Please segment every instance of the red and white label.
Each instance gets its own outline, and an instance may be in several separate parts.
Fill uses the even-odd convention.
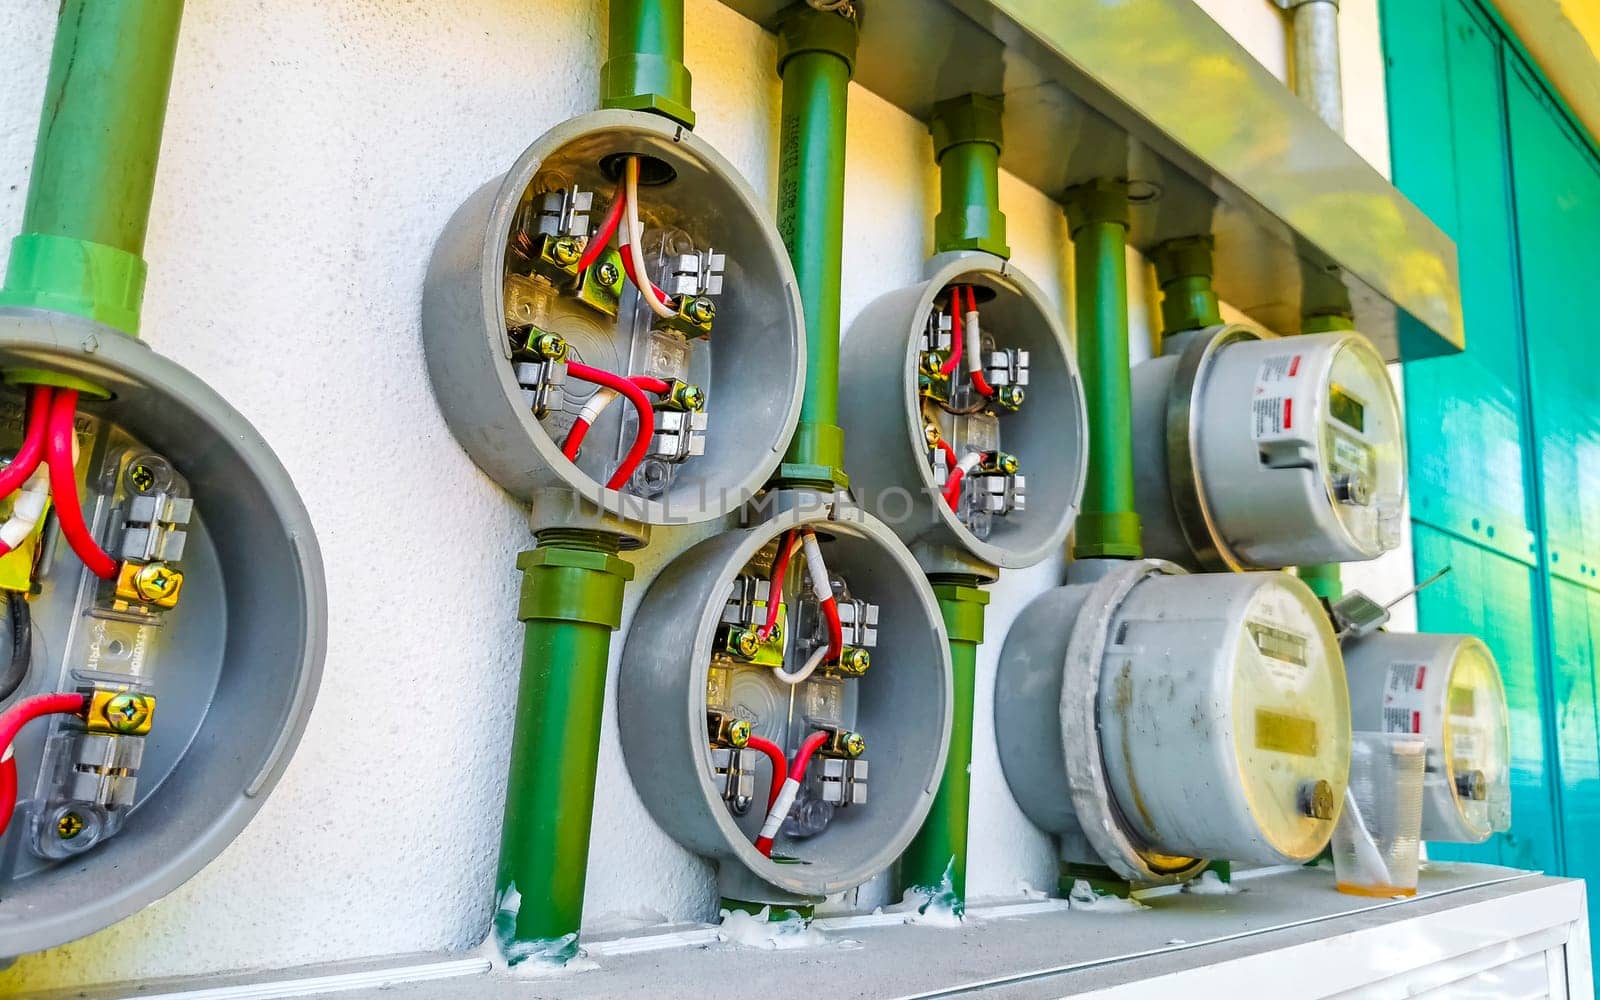
[[[1294,405],[1302,359],[1299,353],[1268,356],[1260,365],[1254,384],[1252,403],[1253,436],[1257,441],[1295,435],[1295,420],[1304,420],[1304,413],[1296,414]]]
[[[1383,731],[1391,733],[1422,734],[1422,714],[1425,707],[1425,687],[1427,664],[1418,662],[1396,662],[1389,665],[1384,696]]]

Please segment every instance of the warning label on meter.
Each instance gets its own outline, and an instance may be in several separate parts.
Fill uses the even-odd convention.
[[[1426,663],[1406,662],[1390,663],[1384,695],[1383,731],[1391,733],[1420,734],[1422,730],[1422,714],[1424,706],[1424,690],[1427,667]]]
[[[1305,420],[1306,414],[1295,412],[1294,398],[1302,357],[1299,353],[1269,356],[1261,363],[1255,380],[1252,403],[1253,435],[1257,441],[1294,433],[1296,420]]]

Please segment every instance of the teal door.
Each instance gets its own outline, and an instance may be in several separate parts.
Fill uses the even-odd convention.
[[[1476,632],[1492,647],[1502,667],[1512,714],[1513,827],[1484,845],[1429,845],[1433,857],[1479,860],[1586,878],[1600,875],[1600,734],[1597,730],[1595,667],[1600,645],[1600,339],[1586,307],[1600,299],[1600,158],[1589,139],[1576,129],[1500,23],[1474,0],[1385,0],[1382,7],[1395,183],[1458,243],[1468,347],[1461,355],[1407,363],[1404,369],[1416,567],[1419,578],[1449,564],[1454,572],[1418,598],[1423,630]],[[1600,906],[1600,892],[1590,892],[1591,908]]]

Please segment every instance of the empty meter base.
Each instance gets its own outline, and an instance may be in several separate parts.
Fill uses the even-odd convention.
[[[297,745],[317,690],[326,642],[326,598],[320,558],[311,522],[286,471],[257,432],[208,385],[139,341],[88,320],[37,310],[0,308],[0,370],[30,369],[58,373],[104,388],[109,399],[82,398],[75,421],[79,442],[77,468],[88,529],[112,557],[148,571],[105,581],[93,577],[68,544],[49,533],[28,579],[35,653],[19,689],[0,701],[0,710],[42,693],[80,692],[93,700],[81,717],[56,716],[27,725],[14,742],[19,804],[0,842],[0,900],[21,920],[0,920],[0,957],[32,953],[83,937],[137,912],[186,882],[233,840],[265,801]],[[9,387],[0,392],[0,437],[11,450],[20,434],[22,389]]]
[[[792,267],[766,208],[732,166],[696,135],[654,114],[605,109],[561,123],[534,142],[505,175],[484,185],[455,212],[436,245],[424,287],[422,321],[424,349],[436,397],[454,436],[479,466],[517,498],[529,504],[564,489],[584,506],[640,524],[697,523],[725,515],[753,496],[775,471],[798,419],[805,360],[800,304]],[[635,211],[619,213],[615,239],[606,230],[610,207],[627,203],[622,182],[630,159],[638,165]],[[620,252],[636,214],[644,273]],[[664,317],[641,297],[639,283],[657,286]],[[642,402],[608,384],[631,382],[645,393]],[[646,406],[652,426],[640,428]]]
[[[924,561],[944,547],[958,549],[993,567],[1028,567],[1060,549],[1081,505],[1087,457],[1086,404],[1073,350],[1053,308],[1036,286],[1006,260],[984,253],[954,251],[930,259],[923,282],[879,296],[858,315],[841,350],[840,422],[846,430],[847,466],[864,507],[890,524]]]
[[[1357,730],[1411,734],[1423,737],[1426,747],[1421,834],[1424,841],[1477,843],[1511,826],[1509,713],[1500,673],[1493,655],[1482,641],[1470,635],[1377,632],[1344,645],[1353,724]]]
[[[1373,559],[1398,544],[1405,489],[1404,441],[1398,399],[1381,357],[1364,337],[1351,331],[1275,339],[1237,325],[1223,325],[1189,334],[1171,344],[1172,353],[1140,363],[1132,371],[1136,498],[1146,553],[1196,570],[1219,571]]]
[[[996,677],[995,722],[1003,771],[1020,806],[1037,826],[1061,836],[1064,861],[1104,865],[1134,884],[1163,884],[1193,878],[1211,858],[1258,864],[1298,863],[1314,857],[1330,839],[1347,778],[1350,747],[1349,712],[1337,642],[1315,597],[1297,578],[1277,572],[1191,577],[1170,562],[1146,561],[1074,563],[1069,585],[1041,594],[1020,613],[1006,640]]]
[[[649,587],[633,619],[619,669],[617,694],[620,740],[633,783],[656,821],[685,848],[718,863],[723,886],[739,886],[739,899],[795,903],[846,891],[887,869],[909,844],[931,807],[948,748],[954,701],[946,635],[935,598],[913,556],[886,526],[843,500],[802,491],[769,494],[761,519],[698,543],[673,560]],[[811,755],[786,804],[769,811],[769,796],[777,793],[772,755],[782,754],[790,780],[803,745]],[[825,578],[840,622],[842,653],[833,658],[817,588]],[[784,541],[791,543],[774,610],[772,580]]]

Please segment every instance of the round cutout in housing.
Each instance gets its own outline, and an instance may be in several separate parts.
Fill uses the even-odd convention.
[[[150,733],[142,742],[131,802],[118,808],[120,827],[102,839],[108,814],[85,808],[68,818],[59,805],[57,778],[74,763],[57,752],[81,737],[75,725],[61,716],[28,724],[15,743],[20,803],[0,844],[0,909],[23,919],[0,919],[0,957],[52,948],[102,929],[153,903],[195,875],[238,835],[271,792],[299,741],[317,691],[326,644],[326,593],[314,530],[289,475],[257,432],[207,384],[135,339],[90,321],[34,310],[0,309],[0,370],[42,369],[79,377],[111,392],[108,401],[81,400],[78,419],[84,510],[90,529],[115,559],[125,557],[133,497],[188,496],[180,555],[171,534],[164,541],[168,559],[184,573],[178,603],[160,616],[158,625],[104,607],[107,590],[64,544],[46,545],[33,606],[34,649],[30,669],[3,709],[26,697],[99,684],[147,691],[157,698]],[[0,392],[0,434],[15,441],[21,393],[9,387]]]
[[[1267,339],[1242,326],[1221,326],[1188,334],[1173,353],[1138,364],[1132,372],[1136,494],[1146,553],[1195,569],[1232,570],[1373,559],[1398,545],[1406,489],[1404,431],[1398,399],[1381,357],[1366,338],[1352,331]]]
[[[1422,839],[1432,841],[1476,843],[1509,828],[1511,818],[1509,712],[1499,670],[1492,653],[1481,640],[1467,635],[1376,632],[1347,644],[1345,654],[1353,719],[1356,729],[1421,735],[1426,743],[1426,759],[1423,796]]]
[[[1039,596],[1020,613],[1003,647],[996,683],[995,720],[1003,771],[1020,806],[1039,827],[1060,834],[1065,861],[1107,866],[1134,884],[1153,884],[1193,878],[1211,858],[1258,864],[1298,863],[1314,857],[1330,839],[1350,768],[1350,714],[1338,643],[1316,598],[1296,577],[1277,572],[1189,576],[1168,562],[1075,563],[1075,582]]]
[[[689,549],[665,568],[644,597],[629,629],[618,678],[618,719],[624,753],[634,785],[657,822],[687,849],[718,863],[726,895],[748,900],[768,892],[774,899],[823,897],[855,887],[883,871],[903,852],[930,810],[947,754],[954,701],[946,636],[935,598],[913,558],[885,526],[855,508],[797,493],[759,524],[718,535]],[[845,598],[865,609],[861,622],[875,621],[870,666],[859,676],[846,678],[821,670],[803,685],[786,685],[773,676],[776,669],[798,672],[815,620],[800,598],[811,566],[794,555],[784,590],[783,642],[790,648],[776,659],[735,660],[722,652],[741,597],[766,594],[752,583],[766,579],[780,539],[793,530],[814,530],[844,612],[848,645],[853,611],[845,611]],[[800,833],[786,823],[768,858],[754,846],[765,822],[772,769],[764,757],[752,754],[746,806],[729,796],[727,742],[719,744],[712,727],[737,720],[778,745],[791,761],[805,735],[833,727],[863,736],[866,750],[853,762],[824,749],[814,758],[790,818],[813,825]],[[821,783],[859,780],[863,788],[845,788],[846,806],[812,811],[805,806],[845,787]],[[847,773],[846,763],[870,765]]]
[[[791,264],[767,211],[733,167],[700,138],[655,114],[606,109],[564,122],[535,141],[504,176],[489,182],[458,208],[437,243],[425,284],[422,322],[424,347],[438,403],[459,443],[501,487],[534,506],[534,528],[570,526],[574,494],[584,507],[640,524],[695,523],[725,515],[753,496],[775,471],[797,422],[806,361],[800,305]],[[647,275],[675,303],[707,303],[712,315],[705,327],[655,316],[626,275],[630,264],[612,247],[580,273],[575,267],[617,197],[617,176],[629,156],[640,157],[638,208]],[[691,385],[704,394],[703,410],[656,405],[648,454],[625,482],[607,486],[640,436],[635,406],[620,398],[585,419],[585,404],[600,405],[597,386],[570,374],[569,360],[624,377],[642,376]],[[573,462],[562,451],[579,419],[588,428]],[[540,353],[540,334],[555,334],[567,353],[561,359]],[[615,243],[627,240],[624,220]]]
[[[1075,357],[1061,324],[1037,287],[1003,259],[982,253],[948,253],[931,259],[924,282],[879,296],[858,315],[842,347],[840,411],[853,487],[866,508],[889,524],[924,560],[952,547],[993,568],[1028,567],[1061,548],[1081,506],[1088,449],[1086,406]],[[964,343],[957,358],[956,330],[971,340],[971,315],[978,315],[979,375],[994,395],[984,398],[969,370],[974,352]],[[945,494],[951,468],[978,462],[960,477],[953,500]],[[1015,472],[977,456],[991,455],[1014,458]],[[961,300],[961,323],[951,315],[954,298]],[[1005,401],[1009,393],[1021,393],[1017,406]]]

